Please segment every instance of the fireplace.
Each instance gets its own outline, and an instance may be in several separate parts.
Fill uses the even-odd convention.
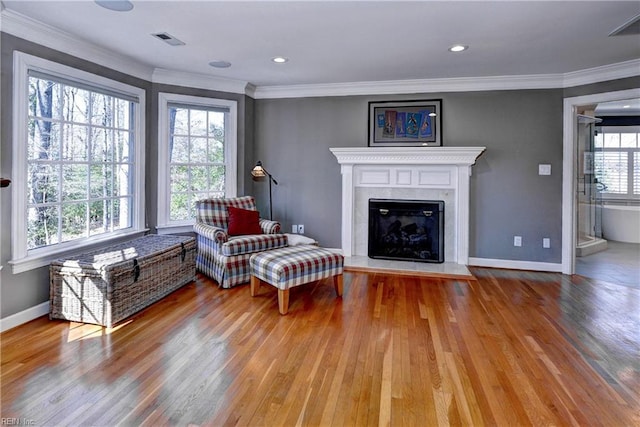
[[[346,258],[363,259],[389,264],[395,261],[374,260],[368,257],[368,202],[370,198],[412,200],[440,200],[446,203],[447,213],[444,223],[444,235],[445,263],[404,263],[433,268],[438,267],[448,268],[452,263],[463,265],[467,264],[469,247],[469,184],[472,166],[486,147],[340,147],[330,149],[339,163],[342,177],[341,248]]]
[[[370,258],[439,263],[444,262],[444,201],[410,200],[382,199],[369,199],[369,221],[368,254]]]

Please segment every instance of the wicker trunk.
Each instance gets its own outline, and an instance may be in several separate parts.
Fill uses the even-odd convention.
[[[149,235],[78,256],[74,259],[63,259],[53,262],[50,266],[50,318],[62,319],[95,324],[110,327],[162,298],[195,278],[195,265],[196,245],[194,237],[158,235]]]

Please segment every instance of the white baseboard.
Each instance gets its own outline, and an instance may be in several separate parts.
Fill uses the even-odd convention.
[[[552,263],[510,260],[478,258],[469,257],[468,262],[468,266],[473,266],[497,268],[538,271],[551,272],[562,272],[562,263]]]
[[[50,308],[49,305],[49,301],[43,303],[33,307],[27,309],[15,314],[8,316],[5,318],[0,319],[0,333],[30,321],[49,313]]]

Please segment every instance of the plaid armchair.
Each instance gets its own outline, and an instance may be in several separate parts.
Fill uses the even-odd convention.
[[[196,221],[194,228],[197,238],[198,249],[196,259],[196,266],[197,270],[214,279],[223,288],[227,288],[250,281],[250,268],[249,259],[253,253],[284,247],[288,245],[287,238],[284,234],[280,234],[281,223],[260,218],[260,226],[264,234],[258,234],[235,236],[229,236],[227,232],[229,215],[227,208],[232,207],[251,210],[256,210],[254,197],[245,196],[235,198],[223,199],[207,199],[196,202]]]

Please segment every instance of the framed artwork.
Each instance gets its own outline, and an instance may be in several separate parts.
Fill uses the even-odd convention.
[[[397,101],[369,102],[369,127],[368,132],[369,138],[368,145],[372,147],[377,146],[442,146],[442,100],[425,100],[423,101]]]

